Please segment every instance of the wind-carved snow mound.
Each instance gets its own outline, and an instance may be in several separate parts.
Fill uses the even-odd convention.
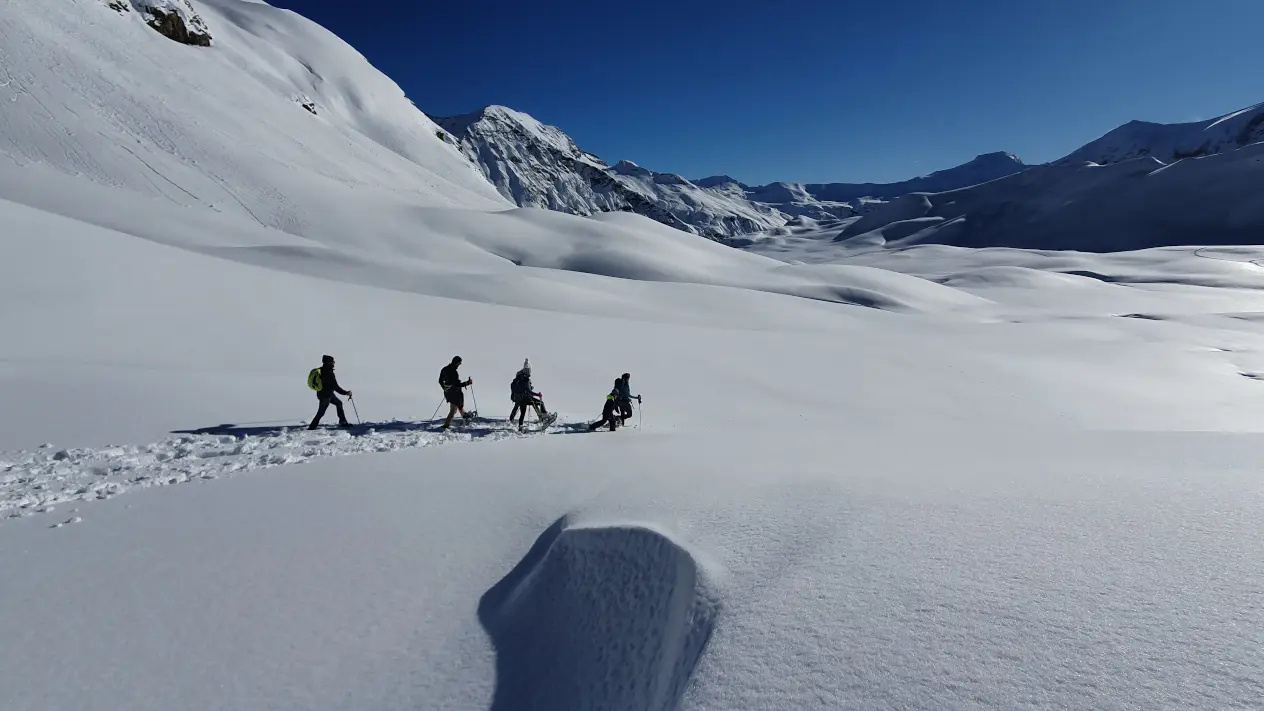
[[[719,609],[718,602],[706,592],[699,567],[688,551],[661,533],[640,526],[574,526],[564,517],[550,527],[509,575],[487,592],[480,601],[479,617],[497,652],[497,683],[491,711],[578,711],[590,709],[641,711],[668,711],[678,708],[688,682],[709,641]]]

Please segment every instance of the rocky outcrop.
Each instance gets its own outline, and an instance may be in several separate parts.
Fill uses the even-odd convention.
[[[192,46],[209,47],[212,43],[212,37],[204,20],[197,14],[189,0],[131,0],[132,4],[149,26],[173,41]]]

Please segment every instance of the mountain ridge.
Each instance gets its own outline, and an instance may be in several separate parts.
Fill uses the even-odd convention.
[[[521,206],[539,207],[586,216],[602,212],[636,212],[666,225],[718,240],[784,226],[795,219],[840,220],[863,213],[868,207],[863,198],[887,199],[920,189],[952,189],[1007,176],[1028,167],[1010,153],[985,154],[963,165],[893,184],[811,184],[780,182],[759,186],[747,185],[728,176],[712,176],[693,181],[677,174],[656,171],[626,159],[610,164],[582,148],[560,128],[546,125],[524,112],[493,104],[465,114],[430,117],[444,130],[503,196]]]

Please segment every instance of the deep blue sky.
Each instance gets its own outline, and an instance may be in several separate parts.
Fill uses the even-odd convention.
[[[654,169],[697,178],[722,172],[749,183],[899,180],[957,164],[985,152],[1007,149],[1031,163],[1052,160],[1132,118],[1168,122],[1204,119],[1264,100],[1264,3],[1259,0],[803,0],[613,0],[439,0],[366,3],[349,0],[270,0],[318,21],[352,44],[399,84],[422,109],[433,115],[465,113],[487,104],[505,104],[565,130],[585,149],[611,162],[626,158]]]

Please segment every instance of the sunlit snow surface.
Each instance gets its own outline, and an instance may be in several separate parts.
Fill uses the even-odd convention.
[[[0,710],[393,709],[777,709],[1254,708],[1264,696],[1260,454],[1264,449],[1264,279],[1255,248],[1173,248],[1103,254],[833,242],[842,225],[783,230],[739,252],[628,214],[586,218],[510,208],[389,82],[346,45],[290,12],[232,0],[196,3],[217,44],[185,48],[95,1],[24,0],[0,5],[0,371],[0,507],[0,624]],[[317,406],[303,379],[330,352],[367,425],[347,432],[297,430]],[[458,354],[484,422],[443,435],[434,429],[438,370]],[[559,427],[521,433],[507,425],[509,380],[526,357]],[[620,372],[645,399],[632,428],[586,432]]]

